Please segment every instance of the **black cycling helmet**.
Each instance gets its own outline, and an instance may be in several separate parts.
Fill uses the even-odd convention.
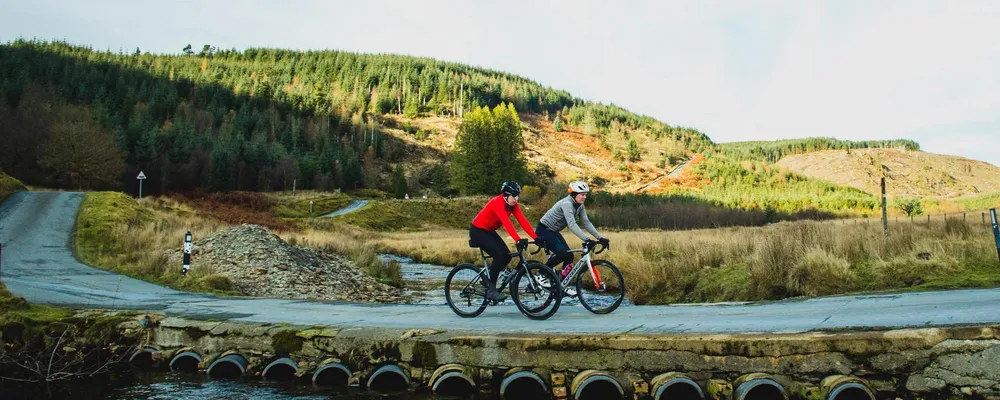
[[[520,192],[521,192],[521,188],[520,184],[515,181],[507,181],[502,184],[501,190],[501,194],[506,195],[519,196]]]

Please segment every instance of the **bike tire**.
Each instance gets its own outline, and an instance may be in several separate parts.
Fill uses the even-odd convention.
[[[605,295],[597,296],[596,294],[607,290],[591,290],[585,282],[585,278],[590,278],[590,272],[585,270],[580,272],[577,276],[575,284],[577,291],[577,300],[589,311],[596,314],[607,314],[614,311],[620,306],[624,299],[626,291],[625,281],[621,272],[614,264],[609,261],[603,260],[594,260],[590,262],[595,268],[599,268],[602,275],[610,271],[616,281],[611,283],[618,288],[617,292],[610,295]],[[591,278],[589,284],[594,283]]]
[[[532,308],[528,308],[528,311],[532,313],[537,313],[549,306],[553,298],[549,298],[543,303],[537,307]],[[530,265],[535,264],[543,266],[548,266],[545,264],[537,261],[529,260],[527,263]],[[559,276],[558,272],[556,275]],[[510,286],[513,288],[513,285]]]
[[[458,315],[465,318],[470,318],[478,316],[484,311],[487,306],[487,300],[485,296],[486,288],[481,276],[481,268],[472,264],[466,263],[462,263],[454,267],[446,279],[445,286],[445,292],[446,300],[450,308]],[[472,278],[467,282],[464,273],[458,280],[462,282],[456,282],[456,276],[463,272],[471,270],[477,278]],[[468,309],[461,308],[456,301],[463,301],[462,294],[468,293],[468,297],[463,298],[468,305]],[[453,293],[453,289],[456,289],[455,293],[459,294],[457,299]]]
[[[553,269],[543,264],[530,263],[523,268],[519,268],[515,274],[510,284],[510,289],[513,300],[518,309],[527,317],[534,320],[545,320],[555,314],[560,305],[562,297],[561,285],[556,274]],[[546,289],[533,280],[536,274],[541,274],[549,279],[550,285]],[[521,281],[525,280],[523,294]],[[547,307],[539,307],[539,304],[545,304]],[[527,303],[530,301],[538,302],[538,304]]]

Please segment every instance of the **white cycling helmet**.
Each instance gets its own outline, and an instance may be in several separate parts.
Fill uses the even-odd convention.
[[[590,190],[589,186],[585,182],[581,181],[574,181],[569,184],[568,191],[570,193],[588,193]]]

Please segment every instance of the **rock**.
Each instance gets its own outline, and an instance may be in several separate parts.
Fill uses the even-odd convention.
[[[233,289],[243,295],[258,297],[337,300],[359,302],[405,302],[403,291],[381,283],[359,271],[351,261],[339,255],[319,252],[290,245],[264,228],[256,225],[243,225],[219,231],[215,234],[195,242],[194,246],[198,251],[198,257],[192,256],[192,268],[205,270],[228,275],[232,281]],[[170,263],[180,265],[183,251],[178,248],[165,251]]]
[[[916,374],[909,377],[906,383],[906,389],[915,392],[928,392],[939,391],[945,387],[945,382],[940,379],[928,377],[922,374]]]

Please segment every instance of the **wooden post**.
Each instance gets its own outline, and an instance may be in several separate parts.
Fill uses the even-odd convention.
[[[882,203],[881,207],[882,211],[882,218],[883,230],[886,235],[888,232],[888,226],[887,211],[886,190],[885,177],[881,177],[881,187]]]

